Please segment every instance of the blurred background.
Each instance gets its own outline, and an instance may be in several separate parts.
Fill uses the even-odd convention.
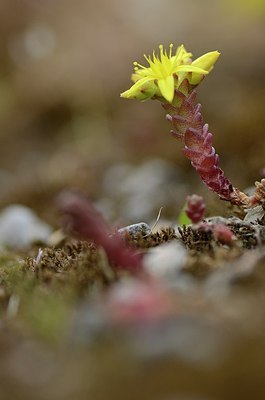
[[[54,197],[63,188],[78,187],[92,198],[108,218],[121,224],[155,219],[159,208],[163,205],[165,216],[176,216],[185,199],[186,194],[196,192],[207,196],[209,202],[215,201],[216,196],[208,193],[180,151],[181,147],[168,133],[170,129],[159,103],[150,101],[145,103],[120,99],[119,94],[131,85],[130,76],[134,59],[142,63],[144,53],[148,54],[162,42],[166,47],[172,42],[176,46],[183,43],[195,58],[208,51],[219,50],[222,54],[213,73],[206,79],[199,89],[198,99],[203,105],[204,117],[214,135],[214,144],[221,158],[221,165],[234,184],[242,189],[260,179],[265,162],[264,110],[265,0],[239,1],[181,0],[111,0],[86,1],[82,0],[1,0],[0,8],[0,208],[12,203],[21,203],[33,208],[51,224],[55,224]]]

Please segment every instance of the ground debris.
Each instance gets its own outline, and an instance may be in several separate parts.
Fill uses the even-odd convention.
[[[178,230],[182,241],[188,248],[197,252],[212,252],[214,246],[218,245],[218,246],[222,245],[222,242],[216,238],[211,229],[211,226],[218,226],[219,224],[227,226],[232,232],[235,238],[233,242],[233,246],[241,247],[247,249],[252,249],[265,243],[265,229],[263,225],[248,223],[234,217],[232,218],[213,217],[205,220],[202,224],[207,225],[209,224],[209,229],[201,229],[201,224],[179,227]]]
[[[145,249],[153,247],[158,246],[161,244],[177,239],[177,235],[174,228],[172,227],[166,227],[156,232],[149,234],[141,233],[140,231],[137,235],[133,235],[131,234],[126,232],[124,236],[125,241],[130,245],[136,248],[143,249]]]
[[[184,226],[181,228],[179,227],[178,229],[181,239],[185,245],[186,246],[191,250],[195,250],[197,252],[208,251],[206,252],[212,251],[213,247],[212,244],[213,236],[211,231],[209,229],[208,231],[196,229],[192,226]]]
[[[38,279],[45,283],[50,283],[55,280],[67,284],[78,287],[78,289],[87,289],[88,286],[93,285],[97,282],[101,285],[105,285],[115,279],[115,271],[109,265],[104,252],[101,248],[97,248],[94,244],[89,242],[69,239],[62,248],[46,248],[42,249],[41,256],[38,261],[38,255],[36,258],[28,257],[25,263],[25,268],[33,272],[37,279]]]

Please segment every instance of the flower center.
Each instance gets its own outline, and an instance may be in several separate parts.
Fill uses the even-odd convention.
[[[160,53],[160,57],[153,52],[152,58],[149,56],[144,55],[144,57],[148,63],[150,67],[146,67],[136,62],[133,63],[135,72],[142,77],[146,76],[154,79],[164,79],[173,74],[178,66],[185,63],[189,63],[189,60],[192,54],[186,51],[183,45],[179,46],[176,51],[175,55],[172,55],[173,49],[173,44],[171,43],[169,47],[169,53],[168,55],[162,44],[159,47]]]

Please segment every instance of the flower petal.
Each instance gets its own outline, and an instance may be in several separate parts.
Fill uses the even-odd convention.
[[[175,73],[178,73],[180,71],[190,72],[194,72],[202,74],[208,74],[208,71],[199,67],[189,64],[187,65],[183,65],[177,66],[174,70]]]
[[[134,99],[142,100],[146,100],[154,96],[155,92],[157,91],[157,87],[154,82],[152,78],[148,77],[146,77],[138,80],[131,88],[120,94],[120,97]]]
[[[158,82],[158,86],[163,97],[170,103],[171,103],[174,97],[174,78],[172,74],[164,79],[159,79]]]

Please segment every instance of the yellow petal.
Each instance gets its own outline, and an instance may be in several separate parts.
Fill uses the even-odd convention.
[[[163,97],[170,103],[171,103],[174,97],[174,77],[171,75],[167,77],[167,78],[158,80],[158,86]]]
[[[120,94],[120,97],[131,99],[146,100],[154,96],[155,92],[157,91],[157,87],[153,81],[148,77],[144,77],[146,78],[139,79],[131,88]]]
[[[120,94],[120,97],[127,98],[137,98],[137,96],[141,91],[142,86],[148,81],[151,80],[148,78],[143,78],[141,79],[137,80],[135,84],[131,86],[131,88],[127,90]]]
[[[177,66],[174,70],[175,73],[178,73],[180,71],[190,72],[194,72],[202,74],[208,74],[208,70],[204,69],[201,68],[190,64],[186,64],[188,65],[183,65]]]

